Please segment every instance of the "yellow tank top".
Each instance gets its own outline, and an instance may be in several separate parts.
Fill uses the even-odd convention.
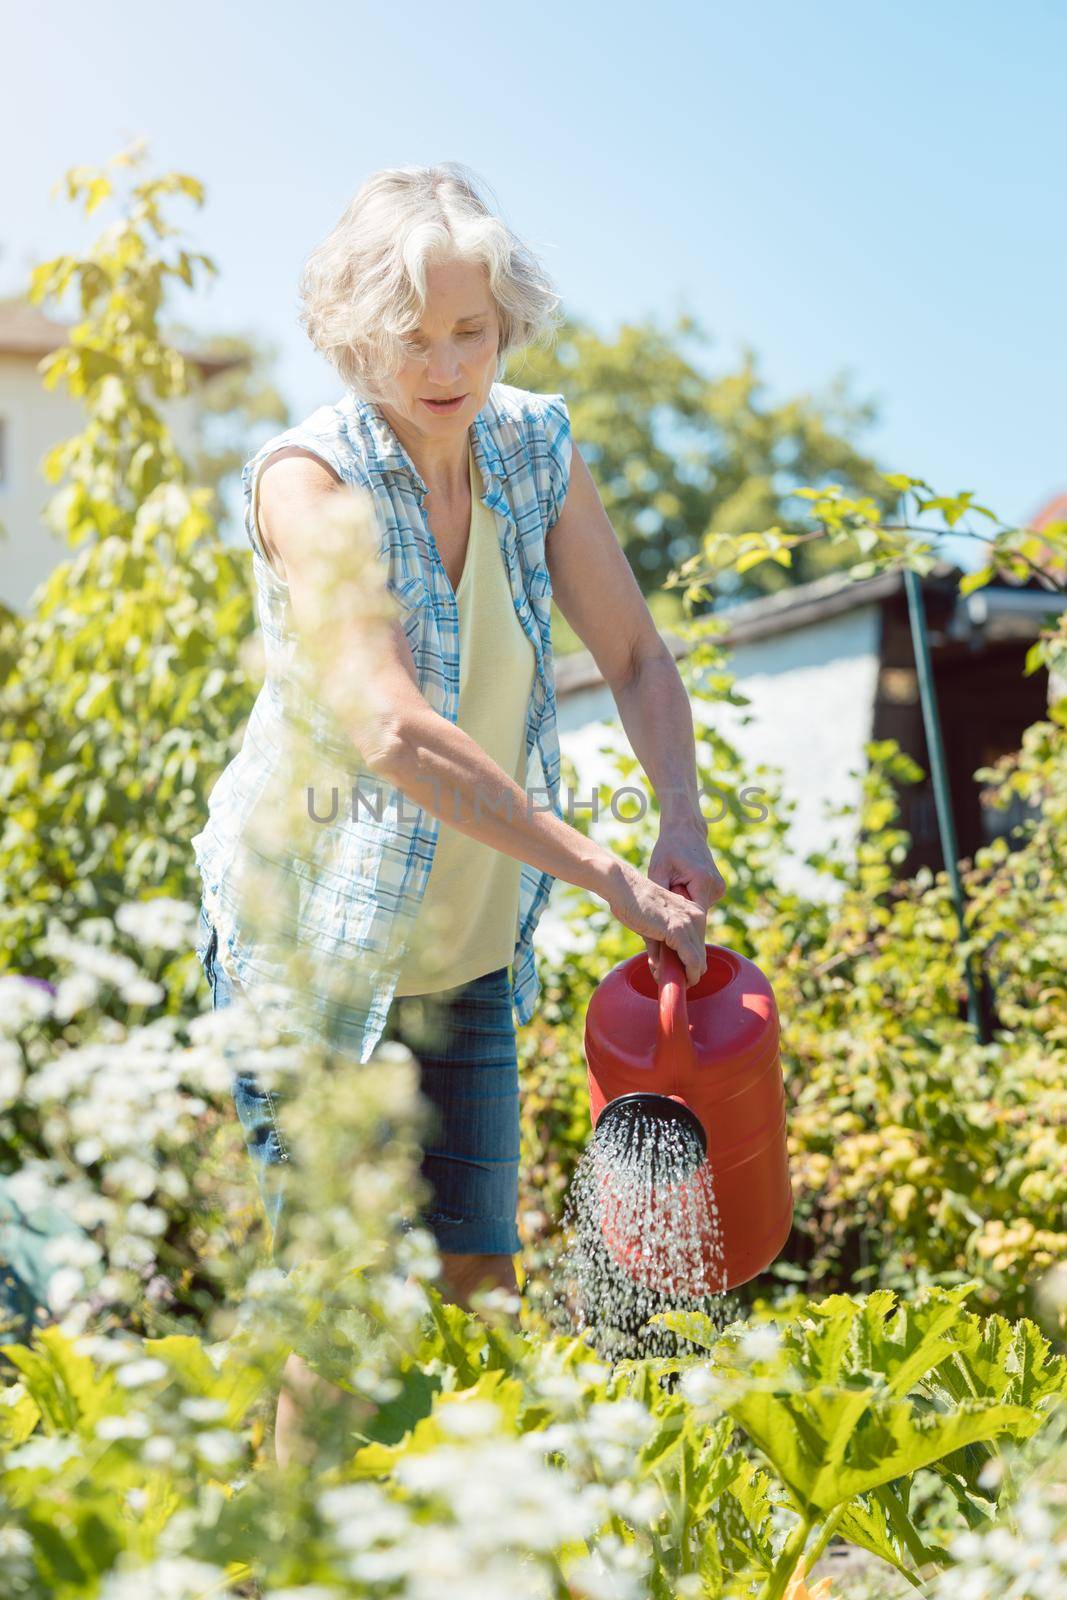
[[[527,709],[535,674],[534,649],[516,614],[493,511],[482,500],[484,489],[474,455],[468,447],[472,513],[465,564],[456,592],[459,636],[460,684],[457,724],[522,788],[526,779],[525,729]],[[457,986],[511,963],[516,943],[521,862],[449,825],[442,816],[433,860],[395,992],[397,996],[431,993]],[[493,797],[487,795],[482,803],[488,812]]]

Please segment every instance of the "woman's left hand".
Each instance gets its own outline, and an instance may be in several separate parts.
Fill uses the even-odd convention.
[[[679,892],[681,885],[692,900],[706,911],[725,894],[725,886],[703,834],[690,827],[664,825],[661,830],[649,861],[647,877],[662,887]],[[645,938],[650,967],[658,984],[660,980],[659,966],[662,941]]]

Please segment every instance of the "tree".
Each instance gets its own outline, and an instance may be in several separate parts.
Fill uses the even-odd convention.
[[[233,363],[203,379],[194,386],[196,445],[188,466],[195,483],[214,488],[219,501],[213,511],[222,527],[227,519],[223,496],[226,485],[237,478],[249,454],[248,436],[265,424],[272,424],[279,431],[289,426],[292,419],[288,405],[273,381],[273,370],[278,356],[277,346],[249,335],[215,334],[205,339],[183,324],[169,321],[165,335],[168,344],[195,349],[205,358]]]
[[[85,406],[85,427],[48,453],[45,475],[60,484],[45,513],[78,553],[51,573],[30,616],[0,621],[0,787],[4,816],[0,839],[0,964],[38,972],[40,935],[51,917],[71,926],[89,914],[109,914],[124,900],[156,892],[194,900],[199,888],[189,840],[201,824],[211,783],[232,754],[254,694],[242,651],[254,625],[246,556],[220,543],[211,509],[213,490],[195,487],[154,402],[188,393],[190,366],[161,336],[159,318],[170,279],[192,286],[196,270],[215,271],[209,257],[181,248],[169,255],[159,245],[177,231],[164,219],[163,205],[176,195],[202,203],[202,186],[187,174],[169,173],[134,183],[119,215],[82,257],[63,255],[40,265],[31,276],[30,297],[36,302],[77,289],[82,318],[43,367],[46,386],[62,383]],[[114,172],[77,167],[66,174],[67,194],[89,213],[115,196]],[[108,168],[137,167],[144,151],[137,146],[113,158]]]
[[[575,436],[595,478],[607,512],[644,593],[653,595],[672,570],[698,551],[709,533],[737,534],[773,523],[790,532],[802,529],[807,508],[793,490],[831,478],[887,508],[894,502],[872,461],[853,446],[852,437],[875,420],[872,405],[851,400],[840,378],[823,398],[805,394],[777,403],[769,402],[754,352],[747,348],[738,369],[710,376],[698,365],[688,346],[710,342],[693,317],[684,314],[668,332],[651,323],[622,325],[613,339],[602,338],[580,319],[568,318],[553,353],[530,349],[509,371],[508,380],[536,390],[566,394]],[[789,572],[772,564],[746,575],[721,574],[716,590],[736,600],[806,581],[846,563],[845,551],[804,550]]]

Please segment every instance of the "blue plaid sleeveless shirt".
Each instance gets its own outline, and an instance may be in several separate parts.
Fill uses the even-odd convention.
[[[244,524],[251,548],[257,619],[263,644],[265,677],[249,716],[240,749],[210,792],[207,825],[191,840],[202,883],[204,908],[219,937],[218,958],[227,973],[251,993],[261,984],[285,986],[285,970],[248,936],[238,917],[235,864],[246,823],[282,759],[286,717],[293,715],[293,654],[299,645],[286,584],[267,561],[253,514],[253,492],[265,458],[286,445],[297,445],[324,459],[345,484],[362,488],[372,496],[379,535],[378,553],[414,659],[420,690],[432,707],[455,725],[458,712],[460,673],[456,600],[421,507],[429,489],[377,404],[348,393],[267,441],[243,467]],[[339,1009],[336,993],[320,998],[334,1046],[366,1062],[382,1033],[410,933],[430,873],[440,820],[392,789],[381,807],[342,808],[330,826],[342,834],[331,846],[330,871],[315,857],[287,856],[286,871],[295,874],[296,941],[350,965],[360,979]],[[535,676],[525,721],[528,803],[562,816],[559,800],[560,761],[550,626],[551,585],[545,557],[545,537],[559,516],[566,495],[571,461],[571,423],[563,394],[539,394],[497,382],[469,433],[484,488],[483,503],[494,513],[516,614],[535,651]],[[555,878],[523,862],[511,976],[514,1011],[520,1024],[529,1022],[540,987],[532,940]],[[306,694],[295,710],[304,726],[337,726],[334,716]],[[304,993],[300,1003],[315,1016],[317,996]]]

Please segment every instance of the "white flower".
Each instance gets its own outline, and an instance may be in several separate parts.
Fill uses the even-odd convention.
[[[638,1527],[645,1527],[654,1522],[664,1509],[663,1495],[658,1485],[652,1482],[637,1484],[627,1479],[612,1486],[607,1497],[608,1508]]]
[[[560,1453],[566,1455],[577,1450],[581,1443],[578,1427],[574,1424],[556,1421],[523,1436],[521,1441],[530,1452],[540,1457],[553,1453]]]
[[[1045,1272],[1038,1282],[1036,1290],[1036,1297],[1039,1305],[1044,1313],[1050,1320],[1054,1320],[1058,1312],[1067,1305],[1067,1262],[1059,1262]]]
[[[390,1277],[383,1284],[380,1292],[382,1308],[389,1322],[401,1326],[408,1325],[423,1314],[428,1304],[426,1293],[421,1284],[416,1281],[408,1281]]]
[[[23,1212],[32,1211],[45,1204],[52,1198],[51,1169],[47,1163],[27,1164],[6,1179],[6,1189],[8,1197]]]
[[[102,1252],[99,1245],[89,1237],[71,1232],[54,1235],[43,1246],[41,1253],[45,1260],[56,1266],[68,1266],[87,1267],[97,1264],[102,1258]]]
[[[352,1551],[366,1549],[380,1541],[401,1541],[408,1536],[411,1523],[404,1506],[388,1499],[377,1484],[354,1483],[327,1490],[319,1495],[318,1504],[322,1515],[333,1524],[335,1536],[342,1548]]]
[[[44,943],[46,951],[55,957],[68,960],[75,968],[75,976],[89,976],[117,988],[140,976],[139,968],[130,958],[118,952],[88,943],[85,938],[73,938],[60,925],[52,923]],[[83,934],[89,927],[87,923],[82,925]]]
[[[397,1040],[381,1040],[374,1049],[371,1060],[374,1064],[385,1063],[407,1063],[413,1059],[413,1053],[407,1045]]]
[[[622,1475],[629,1470],[635,1454],[647,1441],[655,1425],[654,1420],[646,1408],[632,1396],[618,1399],[593,1402],[584,1420],[584,1432],[589,1447],[602,1471],[610,1477]]]
[[[57,991],[54,1001],[54,1013],[58,1021],[66,1022],[95,1003],[100,993],[100,985],[92,975],[85,973],[78,973],[62,978],[57,986]]]
[[[336,1588],[327,1588],[321,1585],[314,1584],[310,1585],[270,1590],[270,1600],[338,1600],[338,1592]]]
[[[126,1219],[127,1225],[133,1232],[155,1236],[160,1236],[167,1230],[167,1216],[160,1208],[147,1206],[140,1201],[134,1201],[127,1210]]]
[[[49,991],[17,974],[6,974],[0,977],[0,1028],[12,1034],[18,1033],[30,1023],[42,1020],[52,1011],[53,998]]]
[[[124,1002],[132,1006],[151,1006],[161,1003],[167,994],[162,985],[140,974],[119,986],[119,995]]]
[[[179,1404],[179,1410],[193,1421],[204,1422],[218,1420],[226,1415],[227,1407],[223,1401],[213,1398],[196,1396],[183,1399]]]
[[[688,1403],[697,1407],[704,1407],[720,1392],[721,1384],[709,1364],[702,1363],[688,1368],[683,1372],[679,1384],[679,1392]]]
[[[21,1563],[31,1556],[33,1551],[33,1542],[24,1529],[11,1525],[0,1527],[0,1560],[6,1563]]]
[[[74,1345],[78,1353],[89,1357],[103,1365],[116,1365],[136,1358],[139,1348],[134,1340],[118,1335],[107,1335],[96,1333],[81,1334]]]
[[[7,1452],[5,1460],[5,1470],[27,1469],[31,1470],[44,1469],[54,1472],[69,1459],[80,1454],[80,1443],[75,1439],[53,1436],[35,1435],[20,1446]]]
[[[435,1238],[427,1229],[415,1226],[408,1229],[398,1242],[396,1252],[397,1267],[421,1279],[435,1278],[440,1274],[441,1263]]]
[[[502,1286],[495,1286],[489,1289],[473,1292],[471,1302],[473,1308],[483,1313],[506,1315],[518,1315],[521,1303],[518,1295]]]
[[[644,1600],[648,1592],[647,1586],[641,1574],[613,1568],[606,1563],[601,1552],[594,1548],[589,1555],[578,1560],[567,1573],[568,1591],[575,1596],[581,1596],[583,1600]],[[700,1594],[704,1592],[702,1588],[694,1592]]]
[[[227,1584],[225,1572],[222,1568],[182,1556],[161,1559],[147,1565],[108,1574],[99,1592],[99,1600],[201,1600],[208,1594],[215,1600],[231,1600],[235,1593]]]
[[[226,1429],[203,1430],[196,1436],[195,1445],[198,1452],[205,1461],[214,1466],[224,1466],[241,1454],[243,1446],[238,1435]]]
[[[594,1437],[631,1444],[636,1447],[645,1442],[654,1425],[654,1420],[644,1405],[634,1397],[624,1397],[613,1400],[598,1400],[590,1406],[587,1418],[587,1428]]]
[[[493,1402],[484,1400],[468,1400],[439,1405],[435,1413],[436,1419],[445,1432],[459,1438],[473,1438],[487,1436],[499,1431],[503,1420],[503,1415],[499,1407]]]
[[[198,914],[188,903],[168,897],[158,897],[150,900],[128,903],[118,908],[114,920],[117,927],[140,945],[148,949],[178,951],[189,946]]]
[[[362,1363],[352,1374],[352,1385],[362,1394],[376,1403],[387,1402],[401,1393],[402,1385],[399,1380],[381,1372],[367,1363]]]
[[[428,1495],[439,1493],[447,1494],[454,1485],[458,1474],[463,1468],[463,1453],[453,1447],[441,1447],[430,1453],[400,1458],[394,1465],[393,1474],[397,1481],[414,1493]]]
[[[25,1072],[20,1051],[17,1045],[9,1040],[0,1040],[0,1108],[9,1106],[18,1098],[25,1079]]]
[[[248,1275],[245,1287],[246,1298],[253,1299],[263,1298],[285,1289],[287,1282],[287,1274],[279,1267],[258,1267]]]
[[[48,1280],[46,1293],[49,1307],[58,1314],[65,1312],[83,1290],[85,1285],[84,1275],[79,1268],[70,1266],[60,1268],[51,1274]]]
[[[1047,1507],[1031,1497],[1021,1499],[1018,1509],[1017,1520],[1021,1536],[1025,1539],[1037,1542],[1045,1542],[1051,1538],[1053,1530],[1053,1520]]]
[[[155,1257],[152,1248],[146,1241],[132,1234],[126,1234],[111,1246],[111,1263],[113,1267],[120,1268],[127,1267],[137,1269],[146,1269],[155,1263]]]
[[[545,1398],[565,1403],[577,1403],[583,1392],[583,1386],[572,1373],[564,1371],[559,1372],[545,1371],[536,1374],[535,1381],[538,1390]]]
[[[348,1564],[348,1572],[360,1582],[374,1585],[383,1583],[387,1584],[404,1577],[409,1567],[410,1555],[401,1547],[394,1547],[385,1550],[361,1551],[352,1557]]]
[[[117,1373],[117,1380],[122,1386],[130,1388],[157,1381],[168,1376],[169,1370],[165,1363],[153,1357],[133,1360],[120,1367]]]
[[[148,1419],[144,1413],[134,1411],[126,1414],[108,1415],[99,1419],[95,1428],[96,1436],[104,1440],[135,1439],[146,1439],[151,1431]]]
[[[1067,1590],[1067,1542],[1057,1539],[1058,1528],[1051,1507],[1043,1503],[1034,1489],[1022,1494],[1014,1512],[1020,1532],[1016,1535],[1007,1526],[997,1525],[980,1533],[966,1531],[952,1540],[950,1550],[958,1565],[942,1574],[933,1592],[937,1600],[1058,1600]]]
[[[766,1324],[749,1328],[741,1337],[739,1348],[742,1357],[751,1361],[768,1361],[773,1359],[781,1347],[781,1335],[773,1325]]]
[[[127,1194],[143,1199],[149,1198],[156,1189],[158,1175],[156,1166],[149,1160],[130,1154],[108,1163],[107,1174],[111,1186]]]

